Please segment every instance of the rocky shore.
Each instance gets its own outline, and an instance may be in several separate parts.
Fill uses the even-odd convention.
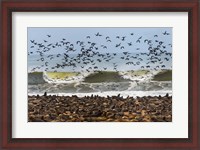
[[[28,96],[28,121],[31,122],[172,122],[172,97],[167,94],[163,97],[159,96],[150,96],[138,97],[134,98],[132,97],[128,97],[124,98],[119,95],[117,96],[113,96],[101,97],[97,95],[85,96],[86,97],[68,96],[64,96],[48,95],[48,97],[46,93],[42,96],[37,95],[33,96]]]

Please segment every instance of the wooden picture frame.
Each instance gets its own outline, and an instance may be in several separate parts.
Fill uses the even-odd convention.
[[[0,127],[1,133],[0,140],[1,138],[1,149],[20,149],[24,148],[29,149],[35,149],[39,148],[44,149],[56,149],[60,148],[67,149],[145,149],[190,149],[195,150],[200,149],[200,120],[199,89],[199,76],[200,72],[199,65],[199,6],[199,0],[148,0],[150,1],[144,0],[139,1],[135,0],[127,0],[123,1],[119,0],[84,0],[84,3],[80,0],[39,0],[31,0],[27,1],[23,0],[6,0],[1,2],[2,8],[1,29],[2,33],[1,40],[1,51],[0,55],[1,65],[0,64],[1,70],[0,78],[1,84],[1,99],[0,108],[1,112],[0,119],[1,123]],[[51,138],[20,138],[18,139],[12,138],[12,60],[12,12],[72,12],[70,11],[81,12],[155,12],[188,12],[189,16],[189,73],[188,71],[189,79],[189,95],[188,100],[189,106],[189,123],[188,121],[189,129],[189,138],[155,138],[134,138],[130,139],[120,138],[122,139],[106,138],[102,139],[86,138],[82,139],[78,138],[66,138],[68,139],[58,138],[55,139]]]

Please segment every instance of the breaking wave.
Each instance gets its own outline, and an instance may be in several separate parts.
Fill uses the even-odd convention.
[[[43,73],[41,72],[31,72],[33,73],[28,73],[28,84],[31,85],[43,84],[46,83],[45,78],[44,80]]]
[[[42,93],[46,92],[51,93],[93,93],[98,92],[96,93],[109,92],[118,92],[145,91],[172,91],[172,80],[162,81],[159,80],[169,78],[166,74],[166,70],[161,71],[135,71],[119,72],[117,76],[115,72],[114,78],[109,78],[109,75],[114,75],[112,72],[108,73],[81,73],[64,73],[58,72],[54,73],[42,72],[34,72],[28,74],[28,91],[31,95],[31,93]],[[158,81],[154,80],[156,76]]]

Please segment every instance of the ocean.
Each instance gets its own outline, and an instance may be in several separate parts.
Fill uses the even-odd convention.
[[[42,56],[46,59],[42,62],[40,55],[32,55],[28,56],[28,95],[37,95],[35,94],[43,95],[45,91],[50,94],[61,95],[68,95],[87,96],[92,95],[107,96],[107,95],[111,96],[120,94],[122,96],[155,96],[168,94],[172,95],[172,69],[171,71],[172,60],[170,56],[162,55],[158,58],[162,60],[163,64],[153,63],[146,64],[150,61],[148,56],[144,55],[140,55],[139,60],[131,58],[136,56],[140,53],[135,53],[129,54],[128,60],[127,57],[123,59],[124,55],[123,53],[118,53],[117,55],[108,61],[104,60],[98,61],[96,60],[100,58],[96,56],[92,57],[93,62],[87,64],[83,64],[88,60],[81,61],[78,63],[76,63],[76,67],[69,66],[61,67],[54,67],[58,64],[63,64],[62,55],[58,57],[54,54],[54,59],[50,60],[46,56]],[[78,55],[74,54],[69,56],[75,59]],[[127,62],[133,62],[133,64],[127,64]],[[48,61],[48,66],[44,64]],[[167,58],[169,60],[164,60]],[[143,66],[145,68],[140,68]],[[148,68],[145,66],[149,66]]]

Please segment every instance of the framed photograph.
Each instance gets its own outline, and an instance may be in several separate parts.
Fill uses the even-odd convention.
[[[196,150],[200,148],[199,139],[200,134],[199,123],[199,62],[199,0],[178,0],[172,1],[158,0],[143,1],[129,0],[125,1],[115,0],[100,1],[80,0],[53,1],[49,0],[32,0],[28,1],[20,0],[1,1],[2,15],[1,27],[2,31],[1,45],[1,99],[1,149],[8,149],[105,149],[189,149]]]

